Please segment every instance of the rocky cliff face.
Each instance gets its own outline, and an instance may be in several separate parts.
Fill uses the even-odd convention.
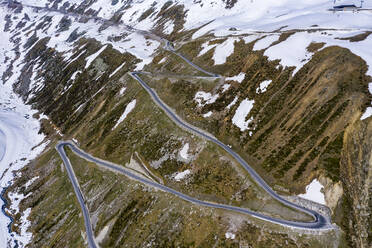
[[[368,120],[362,122],[358,121],[346,129],[344,140],[344,148],[342,153],[341,168],[341,179],[344,186],[345,193],[344,198],[346,221],[345,219],[344,225],[350,233],[350,241],[354,247],[366,248],[372,246],[372,160],[372,121],[370,117]]]

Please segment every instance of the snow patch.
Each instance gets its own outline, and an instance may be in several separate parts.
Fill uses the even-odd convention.
[[[31,221],[28,220],[28,216],[29,217],[31,212],[31,208],[28,208],[24,210],[20,219],[20,223],[22,223],[20,227],[20,236],[22,237],[19,241],[24,244],[27,243],[29,243],[32,239],[32,232],[29,232],[28,229],[31,225]]]
[[[127,88],[125,87],[124,87],[120,89],[119,94],[120,96],[123,95]]]
[[[166,61],[166,57],[164,57],[157,63],[160,64],[161,64],[165,62]]]
[[[226,232],[225,234],[225,238],[228,239],[235,239],[236,235],[235,234],[230,232]]]
[[[131,101],[126,107],[124,111],[124,112],[115,125],[112,129],[112,130],[116,129],[117,126],[123,121],[124,121],[127,116],[134,108],[136,104],[136,99],[135,99]]]
[[[197,92],[194,98],[194,99],[197,103],[199,107],[203,107],[205,105],[214,103],[218,98],[219,96],[219,94],[213,95],[211,93],[202,91],[198,91],[200,92]]]
[[[182,172],[177,173],[174,177],[174,178],[176,181],[180,181],[185,178],[185,177],[191,173],[192,172],[188,169]]]
[[[86,51],[87,50],[84,50],[82,51],[74,58],[68,61],[68,64],[62,69],[64,70],[65,69],[72,63],[81,57]]]
[[[167,21],[164,25],[164,31],[163,29],[164,34],[167,34],[168,35],[172,33],[174,29],[174,25],[175,26],[172,20]]]
[[[20,208],[19,203],[20,205],[21,200],[27,197],[29,197],[22,194],[14,193],[9,193],[8,196],[11,202],[10,208],[9,208],[11,212],[15,215],[19,213],[21,214],[20,221],[20,225],[18,225],[20,233],[16,240],[19,246],[20,247],[24,247],[31,241],[32,237],[32,233],[28,232],[28,228],[32,225],[28,218],[31,212],[31,208],[27,208],[22,212],[20,212]]]
[[[107,45],[104,45],[104,46],[100,48],[97,52],[91,55],[86,58],[86,62],[85,69],[89,68],[89,67],[94,60],[106,49]]]
[[[79,70],[77,71],[76,71],[72,74],[71,79],[72,80],[74,81],[75,80],[78,73],[82,73],[83,72]]]
[[[226,80],[238,81],[236,82],[240,83],[244,80],[245,76],[245,73],[242,72],[237,75],[232,77],[226,77]]]
[[[26,183],[25,185],[24,185],[27,190],[28,188],[28,187],[34,183],[39,177],[40,176],[37,176],[31,179],[27,182]]]
[[[209,51],[211,49],[217,46],[217,44],[215,44],[209,45],[210,42],[209,41],[204,43],[203,43],[201,47],[202,48],[198,55],[198,57],[203,55]]]
[[[250,43],[260,38],[261,37],[263,36],[261,35],[253,34],[249,34],[251,35],[242,38],[246,44]]]
[[[372,117],[372,107],[367,107],[365,111],[361,117],[360,120],[363,120],[369,118],[371,115]],[[372,83],[369,83],[368,85],[368,89],[371,95],[372,93]],[[1,154],[0,157],[1,159]],[[371,103],[372,105],[372,102]]]
[[[246,121],[246,118],[247,116],[250,112],[253,107],[254,101],[255,100],[244,99],[240,104],[236,111],[234,116],[232,119],[232,123],[238,127],[239,127],[242,132],[248,129],[248,125],[253,119],[254,118],[250,118],[250,119]]]
[[[229,109],[234,105],[235,105],[238,99],[237,95],[234,99],[226,108]]]
[[[253,48],[254,51],[265,49],[271,45],[271,44],[279,39],[279,35],[270,35],[261,39],[256,42]]]
[[[125,62],[122,64],[112,72],[109,76],[109,78],[110,78],[123,68],[123,67],[125,64]]]
[[[7,84],[0,84],[0,129],[1,137],[0,145],[3,151],[0,155],[0,173],[1,179],[0,183],[1,191],[11,183],[14,177],[13,171],[21,169],[34,159],[44,150],[49,142],[41,143],[45,135],[38,134],[40,127],[39,122],[30,116],[36,111],[30,109],[30,107],[23,105],[22,101],[15,94],[11,93],[8,98],[5,94],[11,92],[11,89],[7,88]],[[8,232],[9,218],[0,213],[0,247],[7,247],[8,242],[13,243],[15,239],[21,247],[30,242],[32,233],[26,232],[30,224],[27,220],[30,212],[27,210],[22,213],[21,222],[21,234],[12,233],[12,237]],[[26,197],[22,195],[19,195],[20,200]]]
[[[372,76],[372,53],[370,53],[369,49],[372,45],[372,35],[368,36],[365,40],[357,42],[351,42],[347,40],[336,39],[345,35],[345,31],[331,31],[325,32],[315,31],[313,32],[298,32],[292,35],[286,40],[267,49],[263,54],[271,60],[279,59],[281,65],[290,67],[293,66],[295,67],[293,74],[297,73],[298,70],[312,58],[313,53],[308,51],[307,48],[312,42],[321,42],[326,43],[322,49],[331,46],[338,46],[348,48],[353,53],[359,56],[367,62],[368,66],[367,74]]]
[[[5,141],[6,137],[4,133],[0,130],[0,162],[1,162],[5,154],[6,149],[6,145]]]
[[[123,7],[125,6],[123,2],[124,1],[117,1],[117,3],[116,4],[112,4],[111,1],[103,0],[97,0],[89,7],[92,9],[98,11],[99,9],[99,13],[98,16],[106,19],[110,19],[113,15]],[[72,0],[68,0],[70,1]]]
[[[256,89],[256,93],[258,94],[263,93],[267,90],[267,87],[271,84],[272,80],[264,80],[266,81],[261,82],[259,87]]]
[[[79,143],[77,139],[76,138],[72,138],[72,140],[75,144],[79,145]]]
[[[325,204],[325,200],[324,195],[321,191],[323,187],[317,179],[314,179],[306,188],[306,192],[307,193],[298,195],[300,197],[316,202],[321,204]]]
[[[363,120],[372,116],[372,107],[367,107],[366,111],[364,113],[361,117],[360,120]]]
[[[187,160],[189,156],[188,155],[189,145],[187,142],[182,148],[179,153],[181,158],[185,159],[186,160]]]
[[[213,113],[214,112],[210,111],[202,115],[205,119],[206,118],[210,117]]]
[[[222,93],[226,92],[230,87],[232,85],[228,84],[224,84],[222,87]]]
[[[281,64],[284,66],[292,67],[291,66],[297,67],[296,68],[293,73],[294,75],[311,57],[311,55],[306,49],[311,42],[312,41],[306,33],[296,33],[288,38],[287,40],[269,48],[264,52],[265,57],[266,55],[270,60],[274,60],[279,59]]]
[[[188,12],[186,18],[185,28],[188,29],[199,27],[203,24],[205,25],[193,34],[192,38],[195,39],[209,33],[211,33],[217,36],[246,34],[247,32],[256,30],[269,31],[280,29],[285,30],[326,28],[345,29],[364,30],[370,28],[368,24],[372,14],[368,11],[356,13],[349,12],[333,13],[326,10],[333,7],[333,2],[328,0],[307,0],[299,1],[293,0],[237,1],[232,8],[227,9],[223,1],[205,0],[199,4],[195,4],[194,1],[183,1]],[[364,8],[372,8],[372,3],[365,1]],[[230,27],[234,27],[236,31],[232,32]],[[317,27],[311,26],[315,24],[319,25]],[[350,4],[350,1],[344,3]]]
[[[215,65],[227,63],[226,62],[227,57],[231,55],[233,53],[234,49],[234,42],[240,40],[236,38],[229,38],[220,44],[211,44],[210,46],[210,42],[206,42],[202,44],[201,48],[202,48],[198,55],[198,56],[202,56],[203,55],[213,48],[215,48],[214,54],[213,55],[213,59],[215,63]]]
[[[217,45],[213,56],[213,60],[215,61],[215,65],[223,64],[226,63],[226,59],[234,52],[234,43],[239,39],[235,38],[229,38],[221,44]]]

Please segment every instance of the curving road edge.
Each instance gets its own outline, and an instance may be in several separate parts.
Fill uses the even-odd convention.
[[[73,171],[72,166],[65,152],[64,148],[67,147],[71,149],[76,155],[86,160],[96,164],[98,166],[124,175],[135,180],[161,190],[177,196],[186,201],[202,206],[227,210],[250,215],[256,218],[273,223],[288,227],[309,230],[329,230],[333,228],[326,219],[325,217],[314,211],[309,210],[316,218],[316,220],[312,222],[301,222],[285,220],[264,215],[245,208],[205,201],[200,200],[185,194],[166,186],[145,178],[139,176],[122,166],[114,163],[97,158],[80,149],[73,141],[61,141],[57,144],[56,148],[63,161],[69,175],[69,177],[74,187],[75,192],[83,211],[86,224],[91,226],[85,228],[87,229],[88,241],[91,240],[93,245],[94,241],[94,237],[87,207],[85,206],[84,199],[79,187],[79,184]],[[96,247],[95,245],[90,247]]]
[[[71,182],[82,211],[84,219],[85,227],[87,236],[88,246],[91,248],[95,248],[99,247],[95,242],[93,230],[89,214],[88,208],[86,207],[84,198],[80,188],[80,186],[77,179],[73,169],[71,163],[66,154],[65,151],[61,145],[64,143],[59,143],[56,147],[56,149],[62,159],[63,163],[64,164],[69,178]]]
[[[95,157],[85,152],[78,147],[71,141],[62,141],[57,144],[56,149],[62,159],[80,205],[83,213],[89,247],[95,248],[99,246],[95,242],[92,225],[90,220],[88,208],[86,207],[84,198],[81,192],[78,181],[75,175],[70,162],[65,152],[64,148],[67,146],[77,155],[105,169],[109,169],[129,177],[140,182],[177,196],[186,201],[202,206],[227,210],[250,215],[255,218],[292,228],[308,230],[330,230],[335,228],[331,223],[330,219],[321,213],[303,207],[284,199],[275,192],[256,172],[248,163],[229,147],[210,134],[184,121],[174,113],[172,109],[165,104],[158,96],[156,92],[146,83],[140,78],[139,74],[146,74],[146,72],[135,71],[128,74],[139,83],[146,90],[153,100],[177,125],[186,130],[210,141],[216,144],[232,156],[250,175],[254,181],[272,197],[281,203],[289,207],[300,211],[313,217],[314,221],[310,222],[289,221],[268,216],[244,208],[222,204],[214,203],[200,200],[187,195],[166,186],[141,177],[126,169],[122,166]],[[187,63],[196,69],[214,78],[221,78],[221,75],[208,72],[193,63],[181,54],[177,52],[169,41],[165,40],[165,49],[182,58]]]
[[[257,184],[261,187],[271,196],[278,201],[287,206],[305,213],[313,217],[315,222],[321,222],[323,223],[322,227],[327,226],[327,229],[331,229],[335,227],[333,227],[329,218],[313,210],[308,209],[303,207],[284,199],[277,194],[257,173],[250,165],[228,146],[223,143],[216,138],[212,135],[188,123],[183,120],[175,114],[173,110],[168,106],[160,99],[155,91],[145,82],[141,79],[139,75],[144,74],[143,72],[135,72],[137,71],[129,73],[134,79],[140,83],[142,87],[146,90],[156,104],[179,126],[184,129],[210,141],[216,144],[232,156],[250,175]],[[164,39],[165,43],[164,49],[169,51],[178,56],[186,62],[197,70],[207,74],[211,77],[218,78],[222,78],[221,75],[208,72],[196,65],[184,56],[175,50],[173,44],[169,41]]]
[[[139,82],[144,89],[148,92],[156,104],[179,126],[184,129],[210,141],[214,143],[220,147],[232,156],[250,175],[255,182],[262,188],[272,197],[283,204],[287,206],[305,213],[313,217],[315,222],[286,222],[286,223],[281,220],[275,221],[270,217],[266,216],[264,217],[260,216],[260,218],[279,224],[283,224],[297,228],[324,229],[332,229],[334,228],[327,217],[313,210],[308,209],[288,201],[279,196],[257,173],[253,168],[249,166],[245,160],[243,159],[235,152],[229,147],[211,135],[203,131],[198,128],[193,126],[182,120],[159,98],[155,91],[142,80],[139,76],[140,72],[131,72],[130,75]],[[248,213],[253,216],[258,217],[254,214]]]

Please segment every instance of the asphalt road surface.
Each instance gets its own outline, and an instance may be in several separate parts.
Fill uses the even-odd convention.
[[[204,201],[197,199],[163,185],[137,175],[120,165],[114,164],[114,163],[102,160],[91,155],[78,148],[72,141],[62,141],[57,144],[56,148],[62,158],[74,188],[75,192],[80,204],[81,204],[84,215],[84,219],[87,219],[86,225],[90,224],[89,213],[84,203],[84,199],[79,187],[79,185],[73,171],[71,164],[66,155],[64,148],[68,147],[78,156],[96,164],[101,167],[112,170],[129,177],[135,180],[169,193],[173,194],[189,202],[202,206],[228,210],[250,215],[259,219],[286,226],[296,228],[312,230],[317,229],[321,230],[332,229],[332,227],[324,216],[314,211],[308,210],[295,205],[301,209],[308,211],[307,213],[312,214],[316,219],[312,222],[301,222],[284,220],[264,215],[244,208],[228,205]],[[92,228],[86,227],[89,240],[94,240]]]
[[[131,74],[133,78],[135,78],[150,95],[157,105],[164,110],[169,117],[179,126],[210,141],[218,145],[236,159],[237,162],[241,164],[256,182],[262,188],[272,197],[285,205],[298,210],[307,214],[314,218],[314,222],[310,223],[302,223],[301,225],[293,226],[294,227],[300,227],[307,228],[305,227],[318,228],[329,228],[331,225],[328,219],[324,216],[316,211],[310,210],[286,200],[281,197],[257,174],[255,170],[248,165],[240,156],[229,147],[211,135],[185,122],[178,117],[157,95],[155,91],[150,88],[139,76],[140,73],[136,72],[132,72]],[[286,224],[283,222],[279,221],[278,224]]]
[[[79,184],[72,167],[70,162],[63,148],[63,145],[57,144],[56,148],[59,154],[62,159],[65,166],[70,180],[72,184],[77,198],[81,207],[84,218],[85,227],[87,235],[87,239],[89,247],[92,248],[97,248],[98,246],[95,242],[94,235],[90,218],[88,209],[85,204],[85,201],[80,189]]]

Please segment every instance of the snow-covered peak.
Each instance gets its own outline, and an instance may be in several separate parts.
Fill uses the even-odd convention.
[[[176,6],[182,9],[184,21],[182,29],[187,30],[204,26],[194,34],[192,38],[197,38],[209,32],[213,32],[216,36],[235,34],[244,34],[253,30],[272,31],[282,29],[323,28],[346,29],[369,29],[372,16],[372,11],[359,11],[358,13],[351,11],[341,13],[329,11],[335,4],[330,0],[305,0],[301,1],[291,0],[240,0],[233,4],[229,1],[221,0],[201,0],[197,1],[183,0],[176,0],[171,2],[167,0],[102,0],[90,1],[68,0],[57,1],[47,0],[22,0],[21,3],[25,5],[54,8],[73,11],[89,15],[95,15],[100,18],[109,19],[120,16],[120,21],[125,24],[131,25],[137,28],[149,30],[160,24],[164,25],[164,34],[170,34],[174,28],[174,20],[162,20],[164,11],[170,10]],[[348,1],[338,0],[335,5],[348,4],[354,4],[360,7],[360,1],[352,0]],[[363,8],[372,8],[372,1],[365,1]]]

